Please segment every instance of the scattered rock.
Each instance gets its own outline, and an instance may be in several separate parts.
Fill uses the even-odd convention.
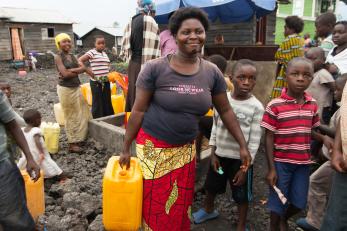
[[[96,150],[101,151],[103,149],[103,145],[99,142],[95,142],[94,146]]]
[[[45,195],[45,205],[47,206],[56,204],[55,203],[55,202],[54,198],[48,195]]]
[[[90,225],[89,224],[88,231],[103,231],[105,230],[103,226],[102,215],[98,215]]]
[[[67,227],[66,228],[65,230],[74,231],[85,231],[88,226],[88,222],[87,220],[80,211],[77,210],[72,208],[68,208],[70,209],[67,209],[66,214],[62,219],[61,222],[63,227]]]
[[[51,215],[47,218],[47,222],[46,226],[47,230],[54,231],[58,231],[61,224],[60,223],[61,218],[57,215]]]
[[[81,212],[75,209],[71,208],[68,208],[64,217],[60,218],[60,217],[56,215],[52,215],[48,217],[47,222],[47,227],[46,225],[47,230],[52,231],[84,231],[87,229],[88,225],[87,219],[83,216]]]
[[[91,214],[97,209],[101,207],[101,201],[99,201],[96,197],[83,192],[83,193],[72,192],[70,193],[66,193],[63,197],[62,207],[66,209],[71,208],[78,209],[83,215],[85,217]]]
[[[49,191],[49,195],[56,198],[57,197],[61,197],[65,194],[71,192],[79,192],[80,190],[80,189],[77,183],[74,179],[66,179],[65,182],[57,184],[52,185],[50,190]]]

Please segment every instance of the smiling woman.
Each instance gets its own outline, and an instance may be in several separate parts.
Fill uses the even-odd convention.
[[[213,105],[215,106],[230,133],[232,134],[240,145],[240,153],[244,168],[247,169],[251,159],[248,149],[235,115],[230,107],[226,93],[226,85],[223,75],[216,66],[200,57],[201,49],[204,44],[209,23],[206,15],[202,10],[195,8],[183,8],[176,11],[170,19],[169,27],[171,33],[174,37],[178,46],[176,53],[147,62],[143,67],[139,75],[136,85],[136,97],[125,135],[124,148],[120,158],[121,165],[129,165],[131,143],[136,137],[136,152],[141,164],[144,177],[143,194],[143,230],[166,230],[169,226],[171,230],[190,230],[191,205],[193,201],[195,170],[195,148],[194,141],[198,132],[198,124],[200,120]]]
[[[70,53],[72,47],[71,43],[71,39],[69,35],[62,32],[55,37],[55,41],[57,48],[59,51],[55,58],[55,62],[58,73],[58,80],[57,91],[59,99],[65,119],[65,129],[69,144],[69,151],[75,153],[81,152],[80,143],[86,139],[88,130],[88,122],[91,117],[87,103],[83,99],[80,89],[80,81],[78,75],[86,71],[84,66],[79,66],[78,62],[75,56]]]

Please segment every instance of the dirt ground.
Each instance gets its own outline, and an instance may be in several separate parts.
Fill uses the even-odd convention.
[[[71,154],[67,152],[67,141],[63,129],[60,139],[60,149],[59,153],[52,156],[63,170],[71,173],[73,177],[63,183],[48,181],[45,182],[46,202],[46,212],[44,216],[40,217],[39,223],[50,231],[61,230],[103,230],[102,223],[102,182],[103,172],[106,166],[108,159],[113,155],[103,148],[102,145],[90,139],[87,140],[83,147],[84,152],[81,154]],[[43,117],[43,121],[55,121],[53,109],[53,105],[58,102],[56,87],[57,81],[55,69],[48,69],[35,72],[31,72],[25,77],[19,77],[15,71],[0,71],[0,80],[6,80],[11,84],[12,90],[12,100],[14,109],[21,115],[26,109],[34,108],[39,109]],[[267,230],[269,220],[269,216],[264,203],[267,197],[268,189],[264,179],[266,170],[266,166],[263,146],[261,146],[257,155],[254,165],[253,192],[253,201],[250,205],[249,214],[249,225],[252,230]],[[200,225],[192,225],[192,230],[197,231],[210,231],[234,230],[237,219],[237,208],[231,197],[230,189],[226,194],[218,196],[216,200],[216,208],[221,214],[219,218]],[[196,193],[194,204],[194,211],[201,207],[205,195],[201,191]],[[198,170],[197,188],[203,184],[205,175],[205,171],[208,161],[205,161],[205,166]],[[81,76],[81,80],[84,82],[88,81],[87,76]],[[296,230],[295,225],[291,222],[292,230]]]

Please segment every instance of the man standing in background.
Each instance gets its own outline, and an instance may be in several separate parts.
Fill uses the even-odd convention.
[[[126,106],[125,111],[130,113],[135,100],[136,90],[135,84],[139,73],[141,69],[141,65],[145,63],[146,61],[160,57],[159,41],[159,28],[153,17],[155,16],[156,8],[154,2],[151,0],[138,0],[138,4],[137,13],[126,26],[124,33],[122,44],[121,55],[129,61],[128,72],[129,83],[128,92],[126,99]]]

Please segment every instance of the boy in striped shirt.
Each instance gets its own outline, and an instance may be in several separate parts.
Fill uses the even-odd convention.
[[[299,212],[306,207],[310,171],[309,164],[311,163],[310,156],[310,147],[311,137],[320,141],[325,142],[324,137],[313,130],[319,126],[320,122],[318,114],[318,106],[315,100],[309,95],[305,93],[313,78],[314,71],[312,62],[306,58],[298,57],[289,62],[286,72],[286,79],[288,84],[288,88],[284,88],[280,97],[272,100],[267,106],[261,124],[265,129],[265,141],[269,170],[267,176],[267,180],[270,186],[270,193],[268,203],[268,207],[271,211],[270,220],[271,231],[288,229],[287,220],[291,217]],[[275,185],[281,191],[288,202],[282,203],[279,196],[274,189]]]
[[[214,111],[213,125],[210,139],[211,151],[211,165],[206,179],[205,186],[207,192],[204,207],[192,215],[195,223],[200,223],[218,216],[218,212],[214,208],[214,201],[216,194],[225,193],[228,181],[231,187],[233,199],[237,203],[239,212],[239,221],[237,227],[237,231],[242,231],[246,230],[246,224],[248,204],[252,198],[252,175],[253,167],[251,166],[246,173],[241,169],[240,150],[239,145],[225,127],[218,113]],[[232,82],[234,86],[234,91],[227,93],[229,102],[237,118],[244,136],[248,144],[248,148],[251,155],[253,162],[258,149],[262,133],[260,125],[264,110],[264,108],[260,101],[254,96],[251,93],[256,83],[256,78],[257,72],[255,64],[249,60],[244,59],[237,61],[232,70]]]
[[[84,63],[88,61],[91,67],[86,69],[86,73],[90,76],[90,86],[92,94],[92,114],[94,119],[106,116],[113,115],[114,113],[112,105],[111,98],[110,83],[107,76],[109,74],[110,66],[110,61],[105,51],[105,37],[96,34],[95,38],[95,48],[90,50],[78,59],[80,65],[84,65]]]

